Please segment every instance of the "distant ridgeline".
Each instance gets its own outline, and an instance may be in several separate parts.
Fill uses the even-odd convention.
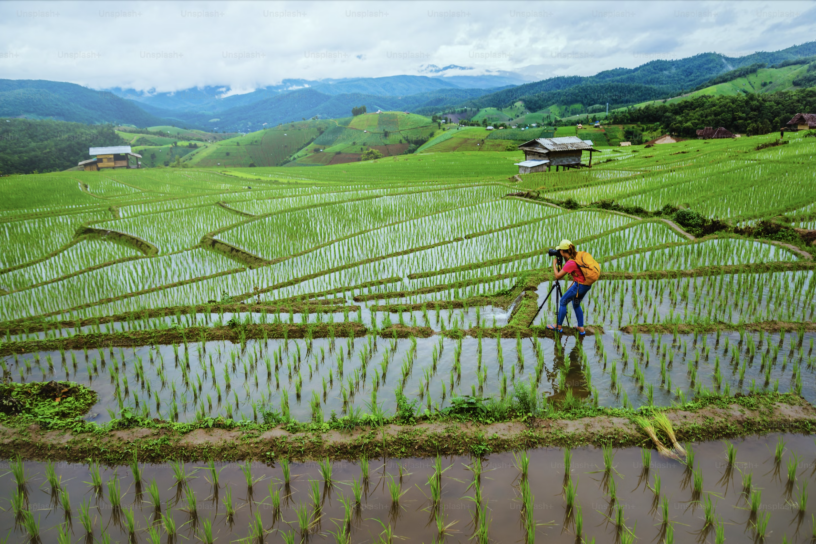
[[[683,59],[671,60],[654,60],[632,69],[620,68],[604,71],[592,76],[561,76],[517,86],[475,98],[457,105],[457,107],[484,108],[504,108],[521,101],[529,111],[538,111],[554,105],[581,104],[586,107],[609,104],[611,109],[647,101],[668,98],[750,75],[767,66],[776,68],[809,63],[816,59],[816,41],[773,52],[759,52],[742,57],[727,57],[714,53],[706,53]],[[812,86],[816,83],[803,80],[799,86]]]
[[[78,162],[89,158],[88,151],[90,147],[124,145],[128,143],[115,133],[113,125],[93,125],[47,120],[11,119],[0,119],[0,174],[27,173],[60,171],[76,166]]]
[[[615,113],[610,122],[618,124],[641,124],[660,123],[666,130],[683,136],[694,137],[698,128],[709,126],[723,126],[736,133],[768,133],[783,127],[797,113],[809,113],[816,112],[816,89],[811,88],[794,91],[769,94],[756,94],[725,96],[701,96],[691,99],[672,103],[651,105]]]

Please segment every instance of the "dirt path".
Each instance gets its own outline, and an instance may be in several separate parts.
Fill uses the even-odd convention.
[[[203,459],[232,460],[251,458],[271,461],[277,459],[357,459],[362,455],[373,457],[409,457],[500,452],[534,447],[591,445],[636,446],[652,447],[652,443],[628,417],[595,416],[576,419],[536,419],[526,423],[518,421],[485,425],[469,423],[422,423],[412,426],[388,425],[378,428],[365,428],[347,432],[336,431],[291,433],[281,426],[264,431],[217,428],[200,428],[183,433],[168,424],[157,424],[152,428],[137,428],[78,434],[67,431],[44,430],[37,425],[21,428],[0,426],[0,456],[85,462],[92,459],[114,464],[131,462],[135,451],[144,462],[159,462],[171,459],[199,460]],[[816,409],[801,399],[789,397],[792,403],[757,403],[757,409],[745,408],[752,403],[713,404],[696,410],[671,409],[665,412],[672,422],[679,441],[709,440],[778,431],[812,433],[816,427]]]
[[[657,218],[661,221],[665,223],[679,234],[685,237],[690,240],[695,240],[696,238],[691,234],[682,229],[680,226],[673,222],[673,221],[661,218]]]

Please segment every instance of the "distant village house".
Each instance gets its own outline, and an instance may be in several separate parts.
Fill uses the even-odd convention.
[[[553,165],[558,172],[559,167],[568,168],[574,168],[591,167],[592,157],[592,152],[597,150],[593,148],[592,140],[583,140],[574,136],[554,138],[541,138],[529,141],[520,145],[519,149],[525,153],[525,161],[516,164],[519,168],[520,174],[548,171]],[[590,152],[588,164],[582,163],[582,153],[585,149]]]
[[[789,131],[816,129],[816,114],[798,113],[785,125],[787,126],[786,130]]]
[[[650,141],[644,145],[656,145],[677,143],[678,142],[683,141],[683,139],[666,134]]]
[[[140,160],[142,156],[132,152],[130,146],[115,146],[111,147],[95,147],[89,148],[89,155],[95,156],[95,158],[83,161],[77,164],[87,171],[97,171],[101,169],[132,168],[140,168],[141,164]],[[132,164],[130,158],[136,159]]]
[[[723,127],[720,127],[716,129],[712,127],[706,127],[703,129],[698,129],[696,132],[698,139],[712,139],[735,138],[735,135],[731,132]]]

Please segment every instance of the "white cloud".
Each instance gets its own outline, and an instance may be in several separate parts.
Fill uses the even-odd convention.
[[[812,40],[813,4],[798,2],[606,2],[402,2],[398,1],[296,2],[85,2],[0,2],[0,77],[15,79],[44,79],[75,82],[94,88],[125,87],[162,92],[209,85],[229,87],[231,95],[290,79],[317,80],[327,78],[372,77],[420,73],[424,65],[473,67],[467,75],[517,71],[530,81],[556,75],[588,75],[618,67],[633,67],[656,58],[681,58],[712,50],[733,57],[758,50],[775,50]]]

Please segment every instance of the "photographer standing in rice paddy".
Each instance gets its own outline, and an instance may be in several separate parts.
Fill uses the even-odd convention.
[[[557,325],[547,325],[548,329],[562,332],[562,325],[567,313],[567,305],[572,302],[577,321],[577,328],[581,336],[586,334],[584,326],[584,316],[580,304],[593,283],[600,277],[600,266],[597,262],[587,251],[577,251],[575,246],[568,240],[563,240],[555,249],[559,251],[565,263],[562,268],[558,269],[558,257],[554,257],[553,264],[553,271],[556,282],[569,273],[572,278],[573,282],[563,295],[560,300],[557,318]]]

